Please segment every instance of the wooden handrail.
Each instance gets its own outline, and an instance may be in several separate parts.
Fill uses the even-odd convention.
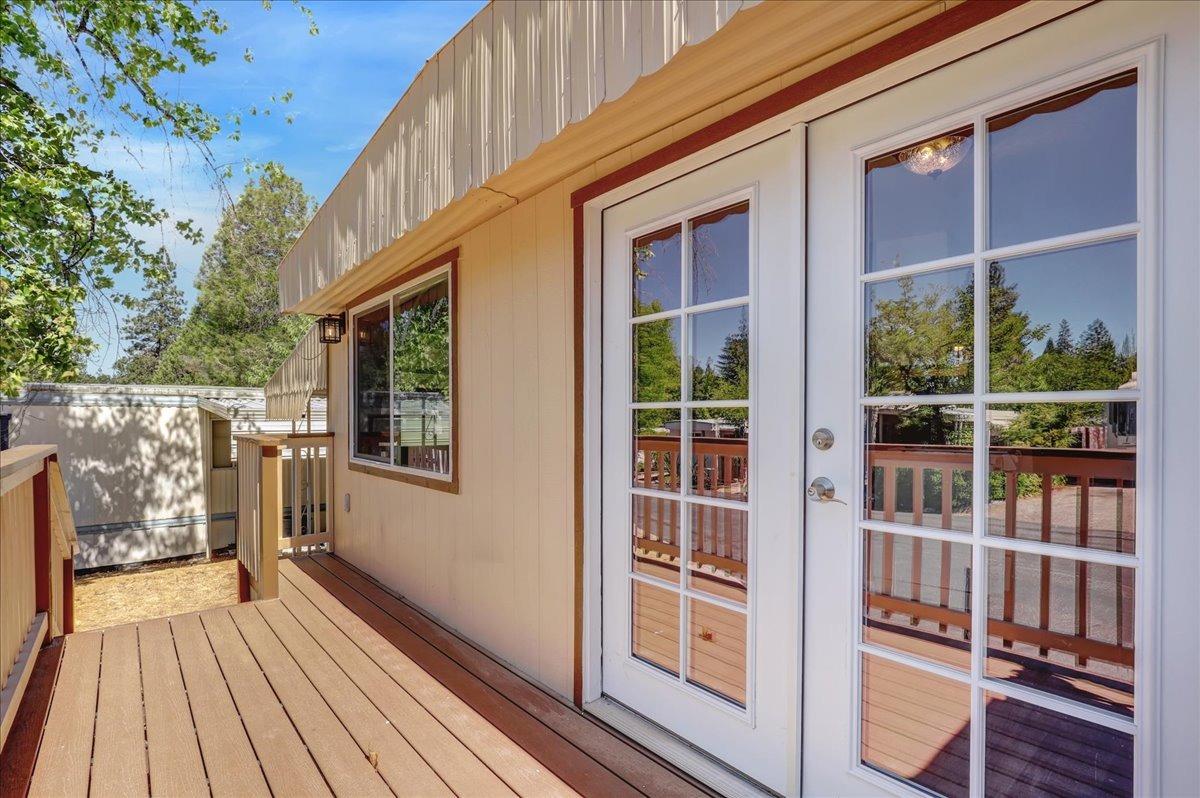
[[[0,746],[4,743],[23,694],[39,649],[48,640],[73,631],[73,558],[78,548],[74,524],[55,446],[27,445],[0,452],[0,658]]]
[[[237,469],[237,545],[239,569],[239,599],[243,601],[278,597],[278,557],[280,551],[320,545],[331,550],[333,542],[332,479],[333,433],[294,433],[282,435],[249,434],[236,436],[238,446]]]

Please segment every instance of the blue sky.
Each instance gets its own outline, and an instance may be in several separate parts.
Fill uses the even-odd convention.
[[[240,142],[218,141],[213,149],[222,161],[279,161],[322,203],[427,60],[484,5],[484,0],[456,0],[397,2],[307,2],[321,32],[310,37],[306,18],[284,0],[266,12],[258,2],[213,2],[230,26],[227,32],[210,43],[219,56],[209,67],[194,68],[165,84],[176,96],[197,102],[218,115],[241,111],[244,131]],[[196,156],[177,143],[167,146],[159,135],[113,142],[100,159],[179,218],[192,218],[208,235],[215,228],[219,213],[219,196]],[[100,347],[88,363],[90,371],[108,371],[120,353],[117,321],[124,312],[111,310],[84,320]],[[149,244],[167,243],[178,266],[178,282],[190,304],[195,299],[195,280],[204,246],[194,246],[158,231],[145,231]],[[248,115],[249,108],[270,106],[269,99],[290,89],[295,97],[285,106],[275,106],[270,117]],[[142,279],[136,275],[119,275],[118,290],[140,292]],[[230,187],[235,195],[245,179],[239,168]],[[254,53],[250,64],[242,56],[247,47]],[[285,123],[285,111],[294,114],[293,124]]]

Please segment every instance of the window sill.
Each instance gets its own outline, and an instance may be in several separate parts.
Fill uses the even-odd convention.
[[[452,475],[449,480],[422,476],[380,466],[375,466],[351,459],[348,463],[349,470],[381,477],[413,485],[451,494],[459,494],[459,489],[457,475]]]

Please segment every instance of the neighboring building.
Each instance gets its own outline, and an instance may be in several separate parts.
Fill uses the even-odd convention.
[[[267,421],[264,391],[256,388],[36,383],[27,385],[18,399],[0,400],[0,410],[11,417],[11,444],[33,443],[57,445],[65,483],[71,501],[79,542],[75,568],[82,569],[207,553],[233,545],[236,519],[236,434],[254,432],[286,434],[294,428],[289,421]],[[316,397],[312,404],[312,431],[324,431],[324,398]]]

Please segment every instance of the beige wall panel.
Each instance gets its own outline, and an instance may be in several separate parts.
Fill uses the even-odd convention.
[[[572,419],[570,411],[572,354],[569,212],[567,187],[558,184],[454,241],[460,246],[458,311],[458,416],[460,492],[455,496],[348,469],[348,342],[331,348],[330,426],[335,432],[335,506],[339,515],[335,547],[339,554],[538,681],[567,696],[571,692],[572,664],[573,529],[570,502]],[[342,511],[342,493],[351,493],[351,512]]]
[[[76,526],[194,516],[205,513],[200,412],[197,408],[67,405],[33,405],[24,409],[12,443],[56,444]]]

